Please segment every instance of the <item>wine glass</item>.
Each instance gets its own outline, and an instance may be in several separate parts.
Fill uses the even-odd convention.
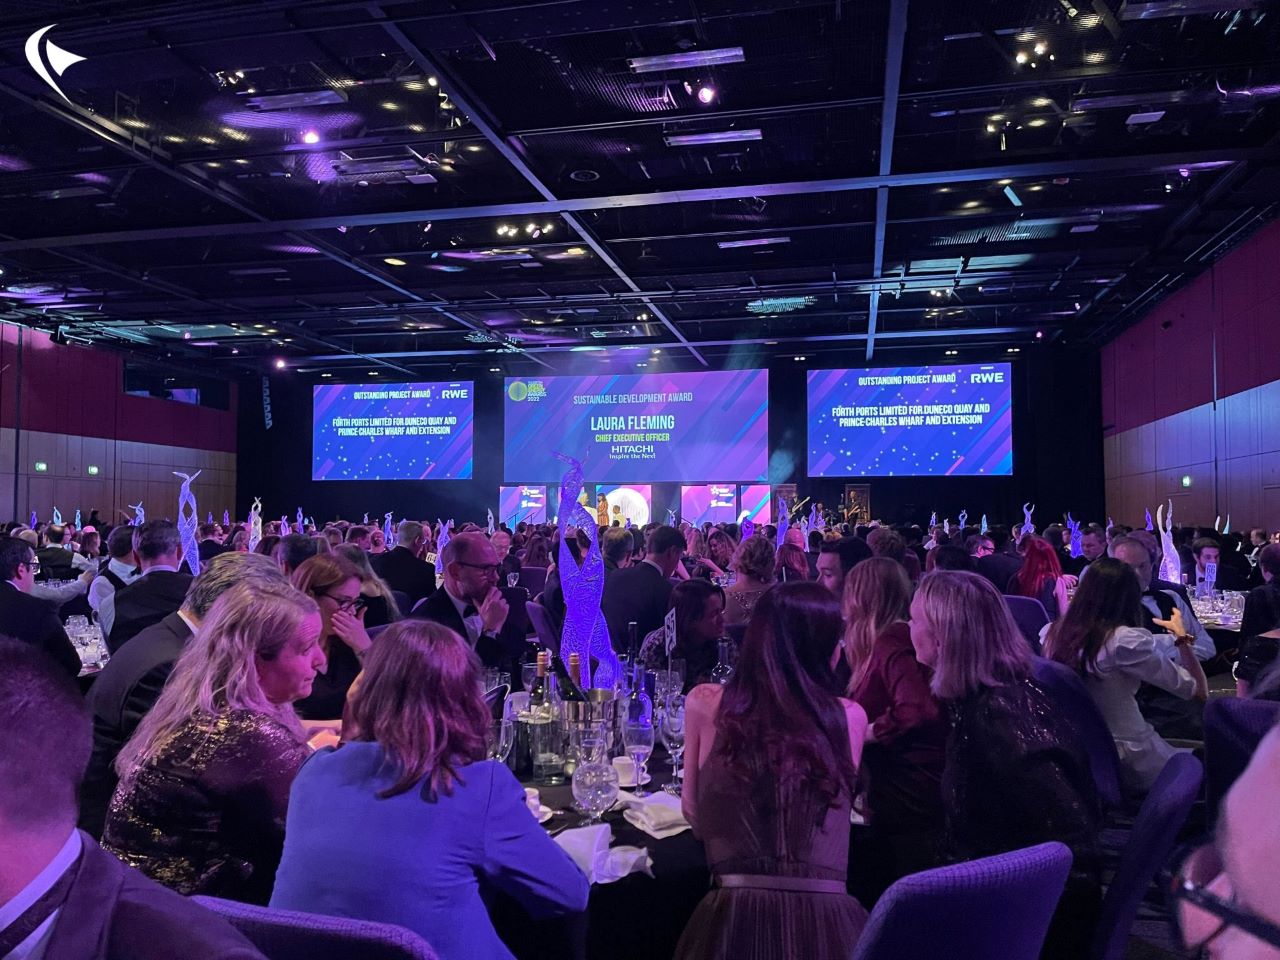
[[[623,736],[624,746],[628,755],[633,759],[636,767],[636,798],[648,795],[643,789],[646,762],[654,747],[655,733],[651,719],[647,718],[641,721],[627,722],[624,727]]]
[[[515,588],[520,580],[520,573],[517,572],[507,573],[506,580],[508,588]]]
[[[573,775],[572,789],[575,800],[588,817],[583,825],[588,826],[598,822],[601,815],[613,806],[619,795],[619,775],[612,765],[599,762],[589,762],[577,767]]]
[[[537,675],[537,666],[536,662],[526,662],[521,665],[521,671],[522,689],[525,691],[530,691]]]
[[[685,697],[677,694],[669,697],[666,702],[661,727],[661,738],[672,759],[672,780],[663,786],[663,790],[671,795],[681,796],[681,784],[679,775],[685,743]]]
[[[505,763],[511,751],[514,739],[514,725],[509,719],[493,720],[490,724],[487,740],[487,755],[489,759]]]

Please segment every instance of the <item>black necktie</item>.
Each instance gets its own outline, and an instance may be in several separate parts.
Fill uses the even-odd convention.
[[[480,613],[474,604],[467,604],[463,611],[462,617],[464,621],[468,619],[476,616]]]

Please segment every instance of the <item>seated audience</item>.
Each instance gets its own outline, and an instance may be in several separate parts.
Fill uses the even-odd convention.
[[[1153,558],[1147,546],[1135,534],[1115,538],[1111,547],[1111,555],[1131,568],[1135,573],[1142,588],[1142,620],[1138,625],[1154,634],[1157,647],[1162,648],[1169,659],[1177,660],[1179,656],[1166,632],[1158,625],[1158,621],[1170,621],[1175,610],[1180,614],[1185,631],[1195,638],[1193,648],[1198,659],[1205,661],[1212,659],[1216,653],[1214,642],[1195,616],[1189,604],[1175,591],[1167,588],[1156,588],[1157,581],[1153,580]]]
[[[684,931],[675,955],[679,960],[850,957],[867,916],[861,904],[845,892],[851,808],[867,722],[863,708],[843,698],[831,665],[841,631],[839,603],[826,588],[811,582],[778,584],[755,605],[736,668],[727,685],[698,685],[688,696],[686,770],[682,806],[697,836],[703,841],[716,884],[703,898]]]
[[[373,527],[370,532],[370,548],[368,552],[372,555],[378,555],[387,552],[386,539],[385,535],[382,529],[377,527]]]
[[[113,657],[96,677],[88,695],[93,721],[93,750],[82,793],[80,826],[96,838],[101,835],[108,805],[116,787],[115,762],[120,751],[157,700],[177,660],[219,596],[236,584],[283,584],[287,582],[276,564],[267,558],[249,554],[229,553],[216,555],[193,581],[181,609],[140,632]]]
[[[707,535],[707,541],[706,554],[701,558],[714,566],[713,575],[722,576],[729,570],[737,544],[731,537],[721,529],[714,528]]]
[[[935,696],[949,705],[952,723],[947,746],[942,788],[945,821],[943,852],[956,861],[983,857],[1055,840],[1070,846],[1074,858],[1071,874],[1051,927],[1042,957],[1076,960],[1088,954],[1100,899],[1097,843],[1102,811],[1082,733],[1073,715],[1032,677],[1030,648],[1014,623],[1002,597],[985,578],[964,571],[940,571],[924,576],[911,604],[911,638],[918,660],[932,670],[931,686]]]
[[[0,636],[20,641],[42,650],[74,678],[81,671],[81,661],[58,616],[56,606],[31,595],[40,566],[33,549],[27,541],[13,537],[2,537],[0,543]]]
[[[940,545],[930,552],[926,566],[931,573],[933,570],[973,572],[973,561],[969,554],[963,547],[953,543]]]
[[[599,537],[600,549],[607,576],[612,572],[630,566],[634,542],[630,529],[610,527]]]
[[[1222,563],[1221,545],[1214,536],[1202,536],[1196,538],[1191,545],[1192,562],[1183,564],[1183,575],[1189,589],[1195,591],[1197,595],[1208,588],[1207,584],[1211,564],[1215,573],[1212,588],[1219,591],[1234,590],[1243,590],[1247,588],[1247,582],[1231,564]]]
[[[670,608],[676,610],[676,644],[671,657],[685,660],[685,688],[710,681],[710,675],[718,660],[718,644],[725,636],[725,590],[709,581],[693,578],[676,585],[671,593]],[[659,627],[645,636],[640,651],[640,659],[651,669],[665,669],[667,658],[664,641],[664,627]]]
[[[806,581],[811,579],[808,559],[805,553],[800,547],[790,543],[784,543],[782,547],[778,548],[775,559],[772,580],[779,582],[785,582]],[[752,540],[764,540],[764,537],[751,537],[746,543]]]
[[[294,533],[285,536],[278,541],[273,551],[272,555],[286,577],[290,577],[305,561],[317,555],[320,551],[317,539],[301,533]]]
[[[752,537],[740,543],[730,564],[736,580],[725,589],[726,603],[725,619],[728,625],[744,624],[749,620],[754,606],[774,583],[775,551],[773,543],[762,537]],[[797,554],[801,548],[791,545]]]
[[[353,544],[344,544],[333,552],[348,560],[358,571],[361,583],[361,596],[364,601],[364,616],[363,621],[366,629],[386,625],[399,619],[406,611],[400,611],[389,586],[373,571],[370,560],[372,555],[360,550]]]
[[[197,531],[199,560],[202,565],[210,561],[214,557],[225,550],[220,538],[220,527],[216,524],[207,523],[199,525]]]
[[[401,521],[397,531],[397,543],[394,548],[371,559],[372,568],[387,584],[390,589],[403,593],[408,597],[410,610],[420,601],[436,591],[436,566],[423,559],[428,547],[428,536],[423,525],[413,521]],[[400,612],[407,614],[408,610]]]
[[[275,557],[275,549],[281,538],[277,535],[265,533],[255,548],[255,552],[270,557]]]
[[[325,660],[320,644],[321,617],[313,599],[287,585],[244,583],[225,591],[180,657],[154,707],[141,722],[115,762],[120,782],[109,808],[102,846],[149,876],[183,894],[204,894],[262,904],[269,898],[283,840],[289,786],[309,751],[293,704],[310,693],[312,681]]]
[[[1247,595],[1240,633],[1240,659],[1235,672],[1240,695],[1246,695],[1261,673],[1277,660],[1277,653],[1280,648],[1280,559],[1280,545],[1270,544],[1261,548],[1258,559],[1263,585],[1252,589]]]
[[[1086,565],[1106,555],[1108,544],[1107,532],[1098,524],[1089,524],[1082,529],[1081,536],[1081,545],[1082,557]]]
[[[134,529],[134,545],[142,573],[136,580],[103,600],[103,607],[110,606],[113,625],[107,640],[108,647],[113,654],[141,630],[156,623],[178,610],[192,581],[191,573],[179,569],[181,547],[178,530],[174,524],[166,520],[151,520]]]
[[[1057,620],[1068,607],[1067,588],[1075,579],[1063,576],[1058,553],[1046,540],[1033,535],[1023,537],[1020,547],[1023,557],[1023,564],[1007,582],[1002,592],[1038,600],[1044,608],[1051,622]]]
[[[550,564],[550,553],[548,540],[543,536],[537,535],[530,538],[526,547],[523,562],[523,567],[528,567],[546,569]]]
[[[169,960],[176,957],[198,957],[210,960],[264,960],[263,956],[223,919],[141,875],[101,849],[90,837],[76,830],[76,796],[90,749],[89,715],[78,689],[48,657],[19,642],[5,640],[0,643],[0,782],[0,914],[0,955],[13,960]]]
[[[346,533],[345,542],[355,544],[367,552],[371,549],[372,545],[371,528],[361,525],[354,525],[349,527]]]
[[[845,536],[830,540],[823,541],[817,561],[817,582],[826,588],[838,601],[842,598],[845,580],[849,572],[855,565],[871,556],[871,551],[865,541],[856,537]]]
[[[868,534],[867,545],[873,557],[887,557],[901,564],[912,582],[916,582],[921,574],[921,564],[916,554],[907,548],[906,540],[902,535],[887,527],[877,527]]]
[[[1155,625],[1174,636],[1180,663],[1171,662],[1141,623],[1141,587],[1134,571],[1118,559],[1101,558],[1091,563],[1073,602],[1064,617],[1048,629],[1044,642],[1045,655],[1079,672],[1116,741],[1124,784],[1131,793],[1145,794],[1167,762],[1177,751],[1161,738],[1140,712],[1135,696],[1141,683],[1150,684],[1185,699],[1193,697],[1202,701],[1207,698],[1207,680],[1193,649],[1194,638],[1187,634],[1179,610],[1174,610],[1169,621],[1155,620]]]
[[[320,648],[324,659],[307,695],[296,703],[297,714],[306,720],[333,720],[341,718],[349,689],[361,670],[361,659],[372,644],[364,624],[365,606],[359,570],[348,559],[335,553],[325,556],[316,556],[304,561],[291,577],[292,585],[313,599],[318,606],[321,618]]]
[[[1022,560],[1015,555],[1011,556],[1000,549],[1002,545],[992,533],[984,534],[979,533],[966,538],[965,546],[972,559],[973,570],[987,579],[1002,593],[1007,592],[1010,581],[1022,566]]]
[[[37,551],[36,557],[40,564],[40,574],[38,579],[45,581],[67,581],[75,578],[78,574],[73,565],[73,554],[66,527],[59,524],[51,524],[45,531],[46,545]]]
[[[397,924],[418,932],[443,960],[512,957],[488,919],[482,893],[486,887],[505,891],[538,919],[586,909],[588,880],[527,811],[521,786],[503,763],[484,759],[491,716],[482,699],[480,661],[458,635],[438,624],[410,619],[390,627],[371,652],[358,690],[353,697],[345,745],[320,750],[301,768],[290,795],[285,846],[270,904],[274,907]]]
[[[637,623],[637,641],[661,625],[669,606],[672,584],[671,579],[675,574],[686,545],[684,535],[674,528],[659,525],[651,534],[645,560],[614,572],[606,578],[601,606],[615,650],[624,651],[628,642],[628,622]]]
[[[845,695],[865,709],[869,723],[863,757],[867,828],[855,841],[849,867],[858,893],[873,901],[899,877],[934,866],[943,822],[941,783],[947,727],[946,718],[929,685],[929,672],[917,661],[907,621],[913,588],[901,564],[887,557],[874,557],[857,565],[847,576],[843,601],[844,631],[840,674],[848,677]]]

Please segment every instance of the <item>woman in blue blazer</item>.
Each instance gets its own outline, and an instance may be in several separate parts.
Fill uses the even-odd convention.
[[[459,635],[430,621],[406,620],[388,627],[367,654],[361,679],[352,696],[344,746],[318,751],[300,770],[290,792],[284,851],[271,902],[272,907],[399,924],[421,934],[444,960],[504,960],[513,956],[496,934],[482,901],[481,888],[493,887],[513,896],[536,918],[585,911],[589,886],[581,871],[541,828],[526,807],[522,788],[504,765],[485,759],[489,713],[481,697],[480,662]]]

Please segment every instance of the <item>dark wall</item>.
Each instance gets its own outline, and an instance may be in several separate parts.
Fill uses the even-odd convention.
[[[975,522],[985,511],[991,523],[1020,521],[1022,502],[1035,501],[1037,526],[1042,527],[1070,509],[1077,518],[1101,519],[1103,494],[1098,353],[1092,349],[1044,345],[1030,348],[1014,361],[1014,473],[1013,477],[935,478],[809,479],[805,477],[805,381],[803,365],[785,360],[770,365],[770,483],[796,482],[800,496],[831,504],[841,501],[845,483],[870,483],[873,512],[882,519],[926,521],[932,509],[953,517],[965,508]],[[358,518],[367,511],[373,519],[390,510],[398,517],[483,520],[487,508],[496,506],[498,488],[502,483],[502,380],[496,376],[476,381],[474,478],[469,481],[310,481],[311,432],[311,382],[285,375],[271,377],[272,430],[265,430],[259,386],[255,381],[242,387],[240,408],[239,513],[245,515],[254,495],[263,497],[264,517],[292,516],[298,505],[319,521],[335,517]],[[677,484],[654,484],[654,517],[665,517],[665,509],[678,507],[679,489]],[[879,365],[937,362],[936,356],[912,360],[897,356]],[[966,356],[964,363],[984,359]]]

